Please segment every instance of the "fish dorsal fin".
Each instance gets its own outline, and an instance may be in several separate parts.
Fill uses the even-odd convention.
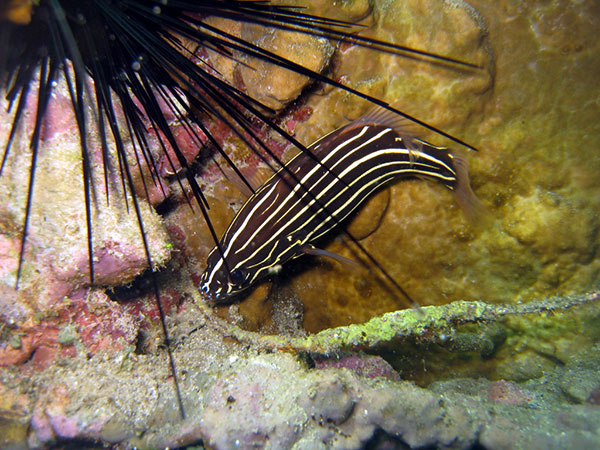
[[[353,123],[358,124],[382,125],[392,128],[402,139],[404,144],[409,151],[409,156],[411,164],[414,162],[418,154],[422,151],[423,143],[420,139],[423,130],[415,123],[405,118],[394,112],[377,105],[370,109],[367,113]]]
[[[395,130],[399,134],[409,136],[413,138],[420,138],[424,131],[415,123],[405,118],[394,112],[377,105],[368,110],[365,114],[354,122],[357,124],[366,124],[387,126]]]

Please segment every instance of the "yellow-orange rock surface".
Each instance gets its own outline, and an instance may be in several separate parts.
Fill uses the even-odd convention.
[[[455,135],[478,148],[478,153],[467,151],[473,188],[492,214],[493,222],[480,227],[470,225],[448,191],[441,186],[419,180],[401,182],[392,186],[389,204],[383,218],[371,208],[356,219],[376,231],[360,242],[419,304],[439,304],[458,299],[498,302],[526,301],[530,298],[589,290],[597,284],[600,265],[597,257],[599,209],[600,129],[599,95],[600,44],[591,38],[600,20],[598,7],[561,2],[506,3],[412,1],[375,3],[366,15],[356,14],[368,27],[360,34],[480,64],[481,70],[462,70],[346,45],[339,46],[329,75],[354,88],[380,98],[410,114]],[[377,314],[407,306],[401,294],[391,295],[376,268],[360,270],[317,258],[308,258],[291,278],[291,285],[305,305],[305,324],[310,331],[364,320]],[[297,139],[306,144],[364,114],[369,104],[340,90],[326,87],[304,99],[314,114],[295,129]],[[242,198],[224,208],[216,197],[211,198],[218,228],[223,231]],[[326,250],[364,261],[364,256],[338,239],[330,239]],[[436,145],[459,146],[428,131],[426,138]],[[270,87],[281,85],[281,79],[273,78]],[[199,254],[205,254],[210,244],[208,240]],[[219,184],[212,186],[215,193],[223,191]]]

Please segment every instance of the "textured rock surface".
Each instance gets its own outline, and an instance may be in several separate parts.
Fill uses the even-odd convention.
[[[28,100],[29,107],[20,126],[0,180],[0,290],[5,293],[0,301],[0,315],[8,322],[22,321],[36,313],[46,311],[80,288],[89,284],[87,237],[80,142],[68,91],[62,77],[57,83],[51,99],[38,153],[25,256],[19,291],[14,291],[22,226],[24,220],[32,153],[29,147],[29,138],[33,131],[37,98],[33,93]],[[147,268],[147,261],[135,213],[129,196],[127,207],[124,200],[117,168],[110,172],[110,205],[106,204],[106,193],[104,189],[100,136],[89,132],[88,144],[93,150],[90,164],[94,167],[95,197],[91,206],[95,279],[96,285],[115,286],[130,282]],[[170,259],[170,243],[160,220],[142,197],[138,195],[142,219],[147,233],[151,255],[158,267]],[[0,98],[0,135],[8,136],[12,120],[7,111],[7,100]],[[137,170],[132,148],[127,147],[131,167]],[[119,166],[114,158],[110,163],[114,169]]]
[[[324,38],[316,39],[311,36],[277,30],[266,35],[263,27],[254,25],[243,25],[241,34],[242,38],[256,43],[265,49],[311,70],[320,73],[326,67],[333,52],[333,46]],[[259,60],[249,59],[247,67],[241,67],[240,74],[244,84],[249,94],[266,106],[278,110],[297,98],[311,80],[307,77]]]
[[[565,384],[576,378],[586,379],[586,387],[599,382],[591,374],[600,362],[600,348],[596,345],[578,353],[578,361],[554,366],[537,379],[524,382],[490,381],[483,378],[455,378],[435,382],[425,389],[400,378],[382,358],[350,353],[339,357],[321,358],[316,367],[291,354],[274,352],[262,353],[253,348],[224,341],[191,304],[173,322],[178,340],[175,355],[178,364],[187,419],[179,418],[166,364],[163,358],[126,351],[71,359],[68,364],[54,365],[42,371],[25,373],[4,369],[0,371],[0,442],[3,447],[30,448],[47,447],[61,440],[81,439],[142,449],[204,444],[216,449],[237,448],[333,448],[358,449],[384,442],[392,448],[423,447],[466,449],[478,445],[484,448],[598,448],[600,409],[591,399],[574,399],[572,392],[565,391]]]
[[[369,235],[360,242],[419,304],[439,304],[456,299],[512,302],[552,295],[587,292],[598,284],[598,257],[599,161],[596,150],[600,145],[599,114],[594,98],[598,97],[599,44],[590,37],[600,18],[597,7],[563,2],[535,2],[517,6],[511,3],[463,2],[412,1],[375,3],[364,10],[359,1],[344,4],[357,15],[348,15],[369,25],[361,34],[452,56],[482,65],[481,71],[456,70],[347,45],[339,45],[329,75],[456,135],[481,149],[468,154],[473,187],[495,218],[492,223],[478,228],[469,225],[450,194],[441,186],[416,180],[398,183],[374,198],[371,206],[356,216],[358,235]],[[283,273],[305,306],[305,327],[310,331],[357,322],[408,305],[400,294],[390,295],[375,267],[360,270],[321,258],[306,258]],[[343,91],[324,87],[301,99],[312,114],[294,125],[295,137],[306,144],[360,116],[369,106]],[[217,232],[223,231],[244,199],[227,183],[217,181],[207,187]],[[173,215],[173,223],[183,231],[199,273],[212,243],[209,235],[184,208]],[[356,249],[335,238],[323,244],[328,250],[352,258],[365,260]],[[424,134],[433,144],[457,146],[431,133]],[[272,75],[272,86],[281,85],[280,75]],[[272,95],[287,98],[284,92]]]
[[[126,304],[115,303],[103,290],[129,283],[149,268],[131,195],[125,204],[116,158],[111,159],[112,169],[108,171],[110,202],[107,206],[100,138],[97,132],[90,132],[87,136],[93,170],[94,189],[91,206],[95,284],[90,286],[87,236],[80,142],[68,90],[62,78],[56,83],[49,105],[38,153],[25,256],[18,291],[15,286],[22,229],[24,219],[32,152],[29,146],[29,139],[34,127],[36,95],[30,94],[29,104],[0,178],[0,319],[1,323],[0,366],[22,365],[30,370],[38,370],[77,354],[94,354],[100,351],[113,351],[134,346],[140,332],[148,323],[146,317],[154,315],[153,308],[143,301]],[[146,201],[140,173],[130,141],[124,139],[150,251],[156,268],[163,265],[171,258],[171,243],[159,217]],[[3,95],[0,101],[0,136],[8,136],[11,122]],[[126,128],[125,123],[119,115],[119,127]],[[156,147],[157,142],[151,137],[149,141]]]
[[[336,71],[354,85],[380,96],[402,109],[458,135],[479,148],[481,152],[469,154],[473,186],[497,219],[493,225],[485,229],[470,228],[444,188],[418,181],[393,185],[389,209],[377,231],[361,242],[419,303],[442,303],[450,299],[478,299],[507,302],[593,288],[598,282],[598,177],[600,133],[597,105],[584,99],[598,97],[597,73],[599,48],[589,37],[600,16],[592,7],[579,13],[576,6],[562,2],[529,3],[515,12],[509,6],[473,1],[489,31],[489,38],[464,3],[454,2],[452,8],[412,1],[399,3],[388,10],[375,8],[376,36],[455,56],[484,65],[486,71],[465,75],[385,55],[378,58],[352,47],[343,53]],[[335,263],[316,264],[294,280],[294,286],[307,305],[306,322],[310,330],[356,321],[398,307],[397,301],[384,294],[375,278],[364,272],[348,279],[348,269]],[[314,99],[313,112],[305,127],[297,127],[298,136],[307,142],[358,114],[356,102],[335,91],[328,96]],[[327,249],[351,257],[351,253],[336,241]],[[421,8],[428,11],[429,21],[419,20]],[[364,68],[367,62],[374,67],[377,78]],[[567,30],[577,30],[574,44]],[[446,143],[429,134],[431,142]]]

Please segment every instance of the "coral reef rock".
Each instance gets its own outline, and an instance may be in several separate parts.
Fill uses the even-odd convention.
[[[472,62],[481,68],[471,70],[320,39],[215,20],[213,24],[250,39],[455,135],[480,149],[467,154],[473,188],[493,216],[491,223],[470,225],[444,187],[419,180],[402,181],[380,192],[349,223],[363,245],[412,298],[427,308],[400,311],[408,302],[383,283],[376,267],[356,269],[320,258],[305,258],[283,269],[278,282],[257,287],[243,303],[211,309],[194,289],[214,241],[202,219],[188,207],[173,175],[179,168],[160,160],[161,186],[149,186],[149,203],[143,193],[148,168],[136,159],[127,136],[124,143],[131,165],[142,218],[154,264],[165,269],[156,279],[163,297],[186,418],[180,416],[168,363],[156,331],[157,313],[143,272],[149,268],[130,196],[124,197],[118,170],[108,171],[110,191],[105,193],[102,170],[94,170],[95,201],[92,208],[93,248],[98,286],[89,286],[87,238],[80,143],[66,87],[60,79],[54,88],[39,151],[20,290],[14,289],[32,156],[29,143],[36,100],[31,97],[0,180],[0,448],[38,449],[80,445],[148,449],[205,445],[210,448],[449,448],[600,448],[600,332],[599,274],[600,146],[600,70],[599,9],[595,3],[560,0],[506,1],[359,0],[303,2],[313,12],[362,24],[360,34]],[[304,145],[361,116],[370,107],[364,100],[252,60],[229,59],[209,53],[205,56],[232,83],[280,112],[282,122]],[[217,234],[223,232],[245,198],[208,158],[198,172]],[[265,170],[232,133],[224,131],[216,136],[244,172],[259,180]],[[366,259],[339,236],[322,243],[327,250],[354,259]],[[284,159],[296,152],[267,129],[256,133]],[[9,136],[10,122],[4,92],[0,99],[0,137]],[[99,134],[91,126],[88,139],[95,163],[103,161]],[[188,162],[196,158],[200,150],[178,133]],[[423,137],[437,145],[458,145],[423,129]],[[171,201],[161,217],[151,208],[168,197]],[[149,128],[151,151],[159,161],[156,133]],[[208,129],[218,131],[223,123],[208,123]],[[120,128],[127,128],[119,112]]]

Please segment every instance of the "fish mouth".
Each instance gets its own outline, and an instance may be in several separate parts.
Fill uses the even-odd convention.
[[[222,289],[215,291],[211,291],[206,284],[201,284],[198,290],[202,298],[209,306],[212,306],[229,303],[233,300],[231,299],[238,294],[231,294],[218,292],[222,290]]]
[[[231,293],[223,292],[219,293],[215,292],[207,292],[200,288],[199,290],[202,297],[207,304],[212,307],[217,306],[227,305],[241,302],[247,298],[252,291],[252,289],[244,288]]]

